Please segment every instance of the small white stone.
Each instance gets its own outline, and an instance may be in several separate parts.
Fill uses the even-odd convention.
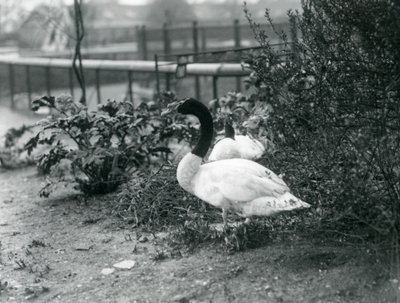
[[[121,269],[130,269],[134,267],[136,262],[131,260],[125,260],[120,262],[119,262],[113,265],[113,267]]]
[[[102,268],[101,274],[106,275],[112,274],[115,270],[116,269],[110,268],[104,268],[103,270]]]

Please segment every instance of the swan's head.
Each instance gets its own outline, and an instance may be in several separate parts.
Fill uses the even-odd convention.
[[[176,113],[184,115],[193,115],[198,117],[203,116],[201,117],[209,115],[210,119],[212,119],[208,109],[203,103],[192,98],[187,98],[182,100],[172,102],[168,104],[166,109],[162,111],[161,116],[165,116]],[[206,122],[209,123],[213,123],[211,122]]]
[[[235,139],[235,131],[232,125],[232,119],[230,117],[226,117],[225,120],[224,125],[225,137],[228,138]]]
[[[200,110],[204,110],[208,111],[208,108],[202,103],[192,98],[189,98],[182,100],[178,106],[176,107],[178,113],[186,115],[195,113],[196,112]]]

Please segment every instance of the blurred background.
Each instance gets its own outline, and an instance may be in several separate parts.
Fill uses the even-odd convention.
[[[258,47],[256,40],[244,13],[244,3],[239,0],[86,0],[81,2],[81,11],[84,28],[81,49],[83,59],[94,60],[84,72],[88,91],[87,96],[88,105],[93,107],[109,99],[122,99],[141,100],[152,99],[155,90],[175,90],[178,96],[195,96],[203,100],[210,100],[233,89],[239,91],[243,90],[242,79],[246,74],[242,72],[230,72],[229,76],[216,74],[210,71],[203,73],[194,72],[176,77],[171,73],[163,73],[163,66],[183,60],[187,63],[231,63],[240,64],[243,51]],[[0,0],[0,104],[9,106],[15,109],[27,109],[32,99],[43,94],[54,95],[63,93],[78,94],[78,86],[69,62],[60,60],[73,58],[77,39],[75,27],[75,12],[73,0],[26,0],[20,1]],[[268,35],[271,43],[279,46],[281,39],[269,26],[265,17],[265,9],[269,9],[277,31],[288,31],[287,10],[300,8],[300,0],[249,0],[246,7],[253,19],[263,27]],[[159,61],[159,74],[155,74],[151,63],[133,68],[127,60]],[[116,63],[107,63],[103,60],[111,60]]]

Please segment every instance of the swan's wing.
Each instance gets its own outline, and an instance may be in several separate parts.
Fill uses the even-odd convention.
[[[234,169],[235,168],[245,170],[246,172],[258,177],[270,179],[276,183],[281,185],[287,187],[287,184],[278,176],[271,170],[267,168],[256,162],[250,160],[244,159],[226,159],[228,160],[219,161],[218,164],[213,164],[213,166],[217,166],[220,169],[226,170],[230,168]],[[235,175],[233,172],[231,174]]]
[[[194,192],[198,197],[210,203],[223,199],[234,201],[240,201],[244,202],[253,200],[261,197],[268,196],[277,197],[289,191],[289,189],[282,179],[277,176],[271,171],[255,162],[243,159],[228,159],[209,163],[202,165],[193,180]]]

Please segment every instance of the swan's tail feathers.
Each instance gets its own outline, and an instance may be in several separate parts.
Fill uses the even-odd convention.
[[[290,193],[286,193],[279,197],[262,197],[241,205],[241,215],[245,217],[256,216],[270,216],[278,213],[290,211],[297,209],[305,208],[309,208],[311,205],[301,200]]]
[[[278,198],[288,207],[288,210],[302,208],[307,208],[311,207],[311,205],[294,196],[294,195],[288,192]]]

